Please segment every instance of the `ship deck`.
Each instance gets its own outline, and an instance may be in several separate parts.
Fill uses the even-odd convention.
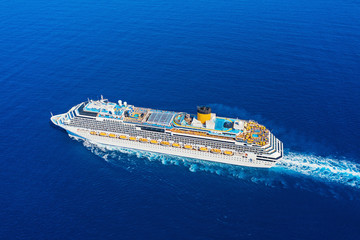
[[[264,146],[268,144],[268,135],[269,131],[262,125],[259,124],[254,121],[247,121],[231,118],[225,118],[216,116],[213,120],[214,124],[212,128],[208,128],[204,125],[200,126],[194,126],[185,116],[190,114],[188,114],[181,112],[176,112],[159,110],[147,108],[136,107],[132,105],[121,105],[104,100],[90,101],[84,104],[79,110],[83,111],[87,115],[99,118],[121,120],[128,123],[134,123],[146,126],[159,127],[167,129],[171,131],[217,138],[222,139],[229,139],[259,146]],[[233,124],[241,122],[245,125],[235,128]],[[190,115],[192,119],[196,116]]]

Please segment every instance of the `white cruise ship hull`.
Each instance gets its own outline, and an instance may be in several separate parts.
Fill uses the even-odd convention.
[[[50,117],[53,124],[67,131],[69,135],[89,142],[124,148],[170,155],[187,158],[248,167],[267,168],[273,167],[283,156],[283,144],[270,132],[268,144],[262,147],[253,147],[240,142],[232,141],[222,138],[217,139],[201,136],[186,135],[182,132],[172,131],[171,127],[155,128],[145,124],[136,124],[125,122],[117,115],[109,120],[99,117],[99,113],[84,112],[85,103],[81,103],[71,109],[66,113]]]
[[[96,144],[97,143],[111,146],[115,146],[121,148],[152,152],[169,155],[172,155],[187,158],[191,158],[227,164],[250,167],[267,168],[273,167],[276,163],[272,162],[268,162],[260,161],[256,160],[256,154],[249,152],[245,158],[244,154],[238,155],[229,156],[221,154],[217,154],[209,152],[203,152],[196,150],[190,150],[182,148],[176,148],[169,146],[156,145],[149,143],[144,143],[137,141],[124,140],[117,138],[104,137],[96,135],[91,135],[89,131],[90,130],[77,128],[69,126],[59,126],[66,130],[70,136],[73,136]],[[112,132],[108,132],[109,134]]]

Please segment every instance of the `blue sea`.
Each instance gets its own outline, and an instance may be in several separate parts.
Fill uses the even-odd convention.
[[[360,2],[348,0],[249,1],[229,0],[188,1],[160,0],[97,0],[47,1],[1,0],[0,5],[0,152],[0,239],[223,239],[360,239]],[[284,143],[285,157],[276,167],[269,169],[255,169],[113,148],[75,140],[50,124],[50,112],[57,114],[66,112],[73,106],[90,98],[97,99],[102,95],[112,101],[122,100],[137,106],[195,113],[197,105],[208,104],[218,116],[252,119],[266,126]]]

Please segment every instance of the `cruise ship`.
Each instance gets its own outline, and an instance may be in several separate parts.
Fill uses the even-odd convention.
[[[283,144],[264,126],[252,120],[245,120],[218,116],[212,112],[210,107],[198,105],[196,114],[159,110],[134,106],[120,100],[115,103],[101,97],[101,100],[89,100],[72,107],[68,112],[57,115],[52,115],[51,122],[57,126],[66,130],[69,135],[86,141],[114,146],[122,148],[139,150],[202,160],[250,167],[269,168],[275,165],[283,156]]]

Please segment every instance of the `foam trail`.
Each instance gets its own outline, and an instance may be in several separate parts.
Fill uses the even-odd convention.
[[[262,184],[271,187],[276,187],[287,188],[291,187],[309,190],[318,188],[301,175],[305,175],[317,181],[321,181],[325,183],[336,183],[360,189],[360,165],[348,161],[290,152],[285,155],[284,159],[280,161],[276,167],[269,169],[260,169],[237,166],[180,157],[142,151],[126,149],[84,141],[83,144],[92,152],[106,161],[117,166],[123,167],[130,172],[135,169],[139,162],[139,158],[160,162],[165,165],[180,165],[186,167],[192,172],[202,171],[228,177],[232,177],[258,184]],[[333,191],[330,189],[319,189],[315,191]],[[287,177],[289,176],[295,177],[296,181]],[[130,157],[136,155],[136,159]],[[118,163],[121,159],[121,164]],[[124,164],[125,160],[127,164]]]
[[[335,159],[322,157],[311,155],[288,152],[285,156],[278,164],[277,168],[293,171],[299,173],[310,176],[314,178],[319,178],[326,181],[336,182],[339,183],[358,188],[360,188],[360,165],[346,160]]]

